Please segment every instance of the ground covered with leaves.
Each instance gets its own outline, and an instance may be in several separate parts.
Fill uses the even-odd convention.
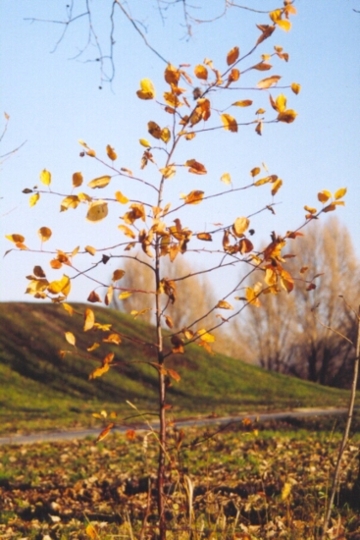
[[[244,421],[220,430],[216,428],[193,428],[182,431],[171,427],[167,487],[167,521],[170,539],[294,539],[308,540],[320,538],[322,521],[340,441],[339,419],[319,419],[303,421],[290,420],[259,425]],[[27,539],[36,540],[156,538],[157,528],[155,475],[156,471],[157,437],[155,432],[149,430],[138,432],[129,431],[126,435],[111,434],[101,443],[90,440],[0,447],[0,538],[5,539]],[[346,451],[341,476],[341,486],[332,517],[332,527],[327,539],[360,540],[359,436],[353,435]]]

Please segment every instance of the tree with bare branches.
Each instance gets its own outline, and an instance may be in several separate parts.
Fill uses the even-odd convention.
[[[312,224],[298,241],[294,250],[296,257],[289,260],[288,267],[300,283],[292,295],[281,294],[276,298],[270,294],[262,297],[263,310],[251,309],[248,313],[246,319],[241,321],[240,335],[246,337],[251,346],[249,353],[254,361],[268,369],[290,374],[322,384],[348,386],[351,380],[352,364],[352,347],[337,334],[322,325],[321,322],[354,340],[356,331],[356,322],[352,316],[351,311],[344,309],[342,295],[345,299],[357,302],[360,300],[360,265],[353,248],[349,231],[334,217],[323,224]]]

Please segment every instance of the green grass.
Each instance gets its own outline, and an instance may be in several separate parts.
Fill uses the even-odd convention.
[[[154,328],[119,312],[102,308],[94,308],[97,323],[112,325],[112,329],[123,336],[120,346],[110,345],[118,365],[100,378],[90,381],[87,377],[109,350],[102,346],[92,353],[87,353],[86,348],[103,339],[109,332],[98,331],[82,332],[84,306],[74,306],[78,313],[71,316],[59,305],[39,303],[0,303],[0,322],[2,330],[0,337],[0,432],[43,430],[96,425],[91,413],[102,410],[115,411],[121,419],[135,413],[125,402],[130,400],[140,411],[155,412],[157,400],[157,371],[145,363],[156,360],[155,351],[151,344],[154,339]],[[338,407],[347,404],[348,392],[318,385],[266,371],[220,354],[210,355],[199,346],[188,346],[183,355],[174,355],[167,364],[181,375],[180,383],[173,381],[168,393],[168,401],[172,408],[171,412],[175,417],[234,414],[249,411],[261,411],[302,407]],[[64,336],[66,331],[72,331],[76,337],[76,348],[67,343]],[[67,351],[64,357],[59,354],[60,350]],[[139,340],[146,341],[147,345],[140,344]]]

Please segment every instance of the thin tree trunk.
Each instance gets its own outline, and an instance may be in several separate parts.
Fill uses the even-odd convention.
[[[339,483],[340,469],[343,456],[348,439],[353,416],[359,370],[360,342],[360,305],[358,311],[358,327],[356,345],[356,351],[350,399],[348,409],[348,416],[339,451],[336,465],[329,499],[325,515],[322,539],[325,539],[329,524],[330,518],[335,496]]]

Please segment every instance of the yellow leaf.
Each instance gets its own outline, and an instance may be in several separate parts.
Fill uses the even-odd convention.
[[[96,342],[94,343],[89,347],[87,349],[88,352],[92,352],[101,346],[100,345],[100,344]]]
[[[243,100],[237,101],[233,103],[232,102],[232,106],[247,107],[252,105],[253,101],[248,99],[247,100]]]
[[[347,192],[347,188],[341,188],[337,190],[334,195],[335,200],[337,200],[343,197],[344,197]]]
[[[151,146],[151,144],[145,139],[141,138],[140,140],[139,138],[139,142],[143,147],[147,148],[150,148]]]
[[[75,172],[72,176],[72,183],[73,187],[78,187],[82,185],[83,181],[83,176],[81,172]]]
[[[253,289],[254,288],[248,287],[245,292],[246,300],[252,305],[257,306],[255,307],[260,307],[260,301],[258,297],[258,292]]]
[[[42,242],[49,240],[52,234],[52,230],[47,227],[42,227],[38,230],[38,234]]]
[[[125,274],[125,271],[121,269],[118,269],[113,272],[112,281],[117,281],[121,279]]]
[[[106,187],[109,183],[111,179],[111,177],[109,176],[103,176],[94,179],[88,183],[88,185],[89,187],[94,189],[97,188],[102,188]]]
[[[122,204],[127,204],[129,201],[130,200],[119,191],[118,190],[115,194],[115,197],[118,202]]]
[[[108,207],[107,203],[101,200],[99,200],[91,203],[90,203],[88,211],[86,217],[86,219],[92,222],[96,222],[100,221],[105,218],[108,214]]]
[[[84,313],[84,326],[83,328],[84,332],[91,330],[93,328],[95,321],[95,316],[93,310],[92,310],[89,308],[87,308]]]
[[[312,207],[310,207],[306,205],[304,207],[305,210],[311,214],[312,214],[312,215],[317,213],[317,209]]]
[[[280,113],[284,111],[285,111],[287,103],[287,99],[285,95],[284,94],[280,94],[276,99],[274,103],[274,101],[271,96],[272,95],[269,96],[271,105],[276,111]]]
[[[221,176],[220,180],[224,183],[228,185],[232,183],[231,176],[229,173],[225,173]]]
[[[76,339],[73,333],[71,332],[65,332],[65,338],[68,343],[74,346],[76,345]]]
[[[108,306],[110,305],[113,297],[113,286],[109,286],[107,292],[105,296],[105,305]]]
[[[291,89],[295,94],[299,94],[299,93],[301,89],[301,85],[297,83],[292,83],[291,85]]]
[[[117,159],[117,155],[114,149],[109,145],[107,145],[106,150],[108,157],[113,161],[115,161]]]
[[[204,194],[204,192],[199,190],[193,190],[195,191],[191,191],[185,198],[185,204],[198,204],[202,201]]]
[[[153,99],[155,96],[155,89],[150,79],[142,79],[140,82],[140,90],[137,91],[137,96],[141,99],[146,100]]]
[[[168,165],[167,167],[159,169],[160,173],[165,177],[163,178],[169,179],[173,177],[176,173],[176,167],[173,165]]]
[[[271,190],[271,195],[274,196],[278,191],[282,185],[283,183],[281,179],[277,179],[273,184],[273,186]]]
[[[258,82],[256,86],[261,89],[265,89],[269,88],[278,82],[281,78],[281,76],[275,75],[273,75],[273,76],[265,78]]]
[[[125,225],[119,225],[118,228],[127,236],[133,239],[137,238],[136,237],[135,233],[127,226]]]
[[[36,194],[31,195],[29,199],[29,203],[30,207],[34,207],[40,198],[40,194],[38,193],[34,193]]]
[[[87,535],[88,535],[91,540],[96,540],[98,539],[98,535],[94,526],[90,524],[86,527],[85,531]]]
[[[88,245],[84,247],[85,251],[93,256],[96,254],[96,249],[93,247]]]
[[[53,281],[48,285],[47,290],[52,294],[58,294],[62,293],[64,296],[68,296],[69,293],[71,288],[71,283],[69,277],[65,275],[61,278],[61,279],[57,281]]]
[[[159,139],[161,138],[161,135],[162,131],[160,127],[156,122],[150,121],[148,123],[148,131],[154,138]]]
[[[195,65],[194,71],[195,75],[198,79],[207,80],[208,76],[208,71],[206,67],[202,65],[197,65],[196,67]]]
[[[287,32],[290,31],[291,27],[291,23],[289,20],[285,19],[280,19],[276,21],[276,24],[283,30]]]
[[[201,340],[205,342],[206,343],[211,343],[215,342],[215,336],[209,333],[204,329],[200,329],[202,330],[198,330],[197,333],[201,338]]]
[[[110,366],[108,363],[107,363],[99,367],[92,371],[89,375],[89,380],[96,379],[94,378],[100,377],[104,374],[109,370]]]
[[[223,123],[224,127],[224,129],[228,130],[232,132],[237,132],[238,130],[238,128],[237,123],[235,118],[228,114],[225,113],[221,115],[221,119]]]
[[[51,184],[51,173],[45,169],[40,173],[40,181],[44,184],[48,186]]]
[[[234,309],[232,305],[226,301],[225,300],[221,300],[217,303],[216,307],[220,309],[234,310],[232,309]]]
[[[322,203],[324,203],[328,201],[332,196],[331,192],[327,190],[322,190],[324,191],[319,192],[317,196],[319,201]]]
[[[291,292],[293,290],[294,286],[294,281],[290,273],[282,269],[280,273],[280,281],[281,285],[287,292]]]
[[[235,46],[228,52],[226,60],[227,61],[227,65],[229,66],[236,62],[239,56],[239,48],[236,46]]]
[[[165,102],[170,106],[168,109],[170,108],[173,110],[183,105],[183,102],[179,100],[178,96],[175,93],[171,92],[164,92],[164,94],[163,94]]]
[[[76,209],[80,202],[80,200],[78,196],[74,195],[69,195],[62,200],[60,207],[60,212],[65,211],[69,209],[70,208]]]
[[[240,217],[242,218],[237,218],[234,223],[232,228],[234,233],[236,237],[242,237],[244,232],[248,229],[250,223],[249,219],[245,217]]]
[[[64,307],[65,311],[67,311],[68,314],[72,316],[74,312],[74,309],[70,305],[66,303],[62,303],[63,309]]]
[[[102,340],[104,343],[112,343],[118,345],[122,342],[120,335],[116,333],[111,333],[113,334],[110,334],[105,338]]]
[[[289,109],[279,113],[277,117],[277,120],[280,121],[287,123],[292,123],[295,119],[297,115],[296,111],[292,110],[293,109]]]
[[[264,177],[254,182],[254,186],[256,186],[257,187],[266,183],[272,182],[272,177],[270,176],[266,177]]]
[[[6,235],[5,234],[5,238],[6,238],[12,242],[16,244],[18,243],[22,244],[25,240],[25,239],[22,235],[18,234],[14,233],[16,234]]]
[[[121,292],[118,296],[118,297],[120,300],[124,300],[128,298],[132,295],[132,292],[128,291],[125,291]]]
[[[171,138],[171,134],[169,129],[168,128],[164,128],[161,130],[161,134],[160,137],[163,142],[168,143]]]

